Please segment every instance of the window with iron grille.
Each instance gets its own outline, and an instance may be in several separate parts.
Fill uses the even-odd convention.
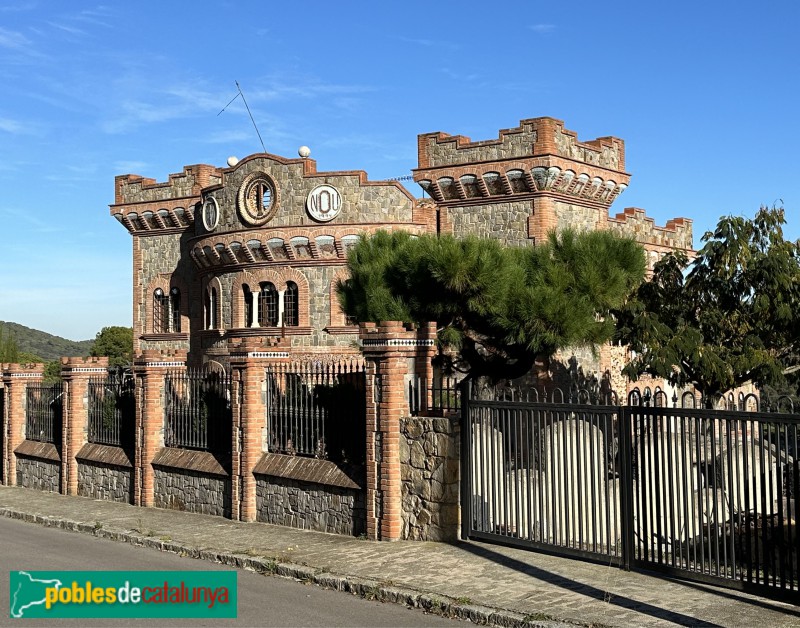
[[[253,323],[253,294],[249,286],[245,284],[242,286],[243,292],[244,314],[244,327],[251,327]]]
[[[287,284],[284,296],[284,322],[285,326],[299,326],[298,296],[298,287],[296,283],[289,281]]]
[[[173,333],[180,333],[181,329],[181,299],[180,290],[174,286],[170,292],[169,306],[170,308],[170,327],[169,331]]]
[[[259,309],[259,324],[262,326],[277,326],[278,322],[278,293],[274,285],[270,282],[263,282],[260,284]]]
[[[165,294],[161,288],[157,288],[153,294],[153,333],[168,333],[169,329],[169,309],[170,301],[169,297]]]

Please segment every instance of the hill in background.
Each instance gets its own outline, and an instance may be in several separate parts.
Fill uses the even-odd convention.
[[[63,357],[88,356],[94,343],[94,339],[79,341],[70,340],[12,322],[0,321],[0,327],[4,328],[5,334],[9,334],[16,339],[20,352],[32,353],[47,361],[57,360]]]

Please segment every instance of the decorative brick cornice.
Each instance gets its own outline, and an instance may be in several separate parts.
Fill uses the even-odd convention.
[[[363,339],[361,342],[362,346],[377,347],[408,347],[431,346],[435,346],[435,341],[432,339]]]
[[[231,352],[231,357],[239,358],[243,358],[276,359],[283,359],[291,357],[288,351],[269,352],[267,351],[250,351],[248,352],[236,351]]]

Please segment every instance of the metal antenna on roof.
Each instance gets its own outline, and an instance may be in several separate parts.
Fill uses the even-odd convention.
[[[245,105],[247,111],[255,129],[262,147],[263,152],[267,152],[264,145],[263,140],[258,129],[250,109],[247,103],[238,81],[234,81],[237,87],[238,92],[236,96],[229,101],[217,115],[218,116],[227,109],[229,105],[233,103],[237,98],[241,97]]]

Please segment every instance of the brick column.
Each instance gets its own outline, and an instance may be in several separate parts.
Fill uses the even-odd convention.
[[[185,369],[187,353],[184,349],[163,353],[153,350],[145,350],[134,359],[134,367],[137,394],[136,429],[134,460],[134,505],[152,507],[154,504],[154,473],[152,462],[156,454],[164,445],[164,384],[165,376],[168,371]]]
[[[105,377],[107,373],[108,357],[73,357],[61,359],[61,371],[66,401],[63,411],[61,494],[78,495],[78,465],[75,457],[87,441],[88,431],[88,385],[91,377]]]
[[[433,393],[432,389],[433,379],[433,368],[432,361],[438,351],[435,345],[436,333],[436,322],[431,322],[420,326],[417,336],[417,340],[429,340],[434,341],[429,343],[417,343],[414,365],[416,376],[421,378],[425,383],[425,398],[422,402],[424,408],[428,409],[432,408],[433,402]]]
[[[271,364],[289,361],[290,354],[286,347],[268,341],[267,345],[255,339],[245,339],[239,344],[231,347],[231,364],[234,387],[233,420],[233,449],[231,477],[233,501],[232,508],[232,518],[244,521],[255,521],[257,517],[256,480],[253,470],[267,448],[265,437],[267,427],[266,414],[266,367]]]
[[[397,540],[401,538],[402,526],[401,477],[400,468],[400,418],[408,414],[405,380],[409,367],[417,358],[420,348],[426,351],[435,344],[430,336],[432,328],[429,324],[418,331],[405,327],[399,322],[382,322],[378,324],[366,323],[361,325],[360,332],[363,353],[367,362],[367,517],[367,536],[372,539]]]
[[[11,486],[16,485],[16,456],[14,452],[25,439],[26,401],[26,391],[28,384],[40,383],[43,375],[44,364],[5,364],[2,373],[5,397],[5,412],[3,449],[3,480],[5,485]]]

